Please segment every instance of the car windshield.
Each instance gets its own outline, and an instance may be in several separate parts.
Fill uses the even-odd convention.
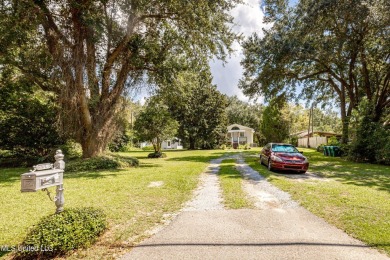
[[[278,152],[293,153],[297,153],[299,152],[294,146],[290,145],[272,145],[272,151],[274,152]]]

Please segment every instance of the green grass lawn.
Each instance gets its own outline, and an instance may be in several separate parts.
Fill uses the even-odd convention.
[[[227,159],[222,162],[218,174],[220,179],[220,183],[222,191],[224,205],[230,209],[253,208],[253,204],[247,197],[245,193],[242,188],[242,177],[239,171],[235,167],[235,159]]]
[[[321,180],[298,178],[294,179],[289,177],[289,173],[275,172],[269,172],[265,166],[260,165],[258,157],[247,157],[246,160],[249,165],[263,175],[272,183],[278,187],[290,193],[295,200],[300,202],[307,209],[356,238],[370,245],[385,251],[390,256],[390,167],[388,166],[358,163],[348,162],[341,158],[329,157],[325,157],[320,153],[310,149],[302,149],[308,158],[310,163],[309,171],[323,177]]]
[[[136,157],[140,159],[140,167],[111,171],[105,171],[70,173],[64,173],[65,207],[79,207],[90,206],[103,209],[109,218],[109,229],[95,246],[85,250],[79,250],[69,258],[83,258],[94,259],[109,258],[115,254],[120,254],[121,250],[144,238],[144,232],[163,220],[163,215],[175,212],[191,197],[193,189],[197,186],[199,174],[205,169],[211,159],[223,156],[223,150],[207,151],[201,151],[174,151],[166,152],[169,157],[162,159],[147,159],[148,152],[121,153],[122,156]],[[28,228],[39,221],[41,217],[54,213],[55,209],[54,203],[50,201],[45,192],[20,193],[20,175],[29,169],[2,169],[0,171],[0,205],[1,209],[0,220],[0,245],[15,245],[21,242],[25,235]],[[163,183],[163,186],[149,187],[152,182]],[[55,194],[55,188],[50,188],[51,192]],[[5,252],[0,252],[0,256]]]

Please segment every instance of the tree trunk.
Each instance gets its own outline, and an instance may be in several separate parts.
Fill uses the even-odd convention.
[[[88,135],[80,142],[82,147],[82,157],[84,158],[88,158],[95,157],[103,153],[106,147],[106,144],[101,140],[94,135]]]
[[[189,147],[190,150],[194,150],[195,148],[195,139],[191,137],[189,139],[190,146]]]
[[[341,86],[340,101],[340,110],[342,125],[342,134],[341,143],[343,144],[347,144],[349,139],[349,133],[348,129],[349,125],[349,120],[347,117],[346,107],[345,92],[345,86],[343,85]]]

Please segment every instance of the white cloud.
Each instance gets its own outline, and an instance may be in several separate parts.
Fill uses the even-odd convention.
[[[213,77],[213,83],[217,85],[218,88],[221,92],[230,96],[237,95],[240,100],[248,101],[248,99],[238,87],[238,82],[242,75],[243,69],[240,64],[243,57],[241,44],[236,43],[232,46],[235,51],[227,61],[224,67],[221,61],[210,61],[211,70]],[[233,30],[237,33],[241,33],[245,38],[255,33],[261,33],[265,25],[263,22],[263,17],[264,15],[260,7],[261,5],[261,0],[244,0],[244,4],[241,4],[232,10],[231,14],[234,18],[235,25],[233,26]]]

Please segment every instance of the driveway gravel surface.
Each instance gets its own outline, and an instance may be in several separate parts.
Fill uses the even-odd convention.
[[[170,223],[153,236],[133,248],[128,254],[124,255],[122,259],[317,259],[360,259],[369,260],[390,259],[385,255],[355,239],[306,210],[290,198],[289,194],[280,190],[268,182],[260,175],[246,164],[240,154],[236,154],[211,161],[205,172],[201,174],[199,187],[194,193],[194,198],[185,205],[183,209]],[[255,202],[256,209],[226,210],[223,206],[217,173],[222,160],[227,158],[235,158],[237,162],[236,167],[244,177],[244,189]]]

